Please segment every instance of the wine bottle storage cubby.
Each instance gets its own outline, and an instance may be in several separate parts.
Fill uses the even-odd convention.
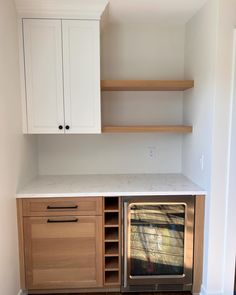
[[[109,271],[107,272],[106,270],[105,275],[105,285],[118,285],[119,283],[119,271]]]
[[[105,227],[118,227],[119,225],[119,213],[117,212],[113,212],[111,213],[105,212]]]
[[[114,256],[119,254],[119,242],[109,242],[105,241],[105,256],[107,256],[114,255]]]
[[[105,198],[105,209],[104,207],[105,212],[119,212],[119,198],[115,197],[109,197]]]
[[[117,228],[111,228],[107,227],[109,228],[105,228],[105,241],[108,242],[115,242],[119,241],[119,230],[118,226]]]
[[[104,197],[104,286],[120,286],[120,268],[121,264],[120,245],[121,247],[120,238],[120,220],[121,216],[120,207],[120,197]]]
[[[105,271],[119,271],[119,257],[105,257]]]

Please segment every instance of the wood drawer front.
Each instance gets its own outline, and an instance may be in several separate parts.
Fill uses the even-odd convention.
[[[83,215],[87,216],[96,215],[102,215],[102,197],[96,197],[92,198],[88,197],[86,198],[47,198],[41,199],[43,198],[33,199],[23,199],[23,216],[51,216],[72,215]]]
[[[102,216],[55,216],[53,217],[24,217],[24,224],[25,253],[26,269],[26,289],[31,290],[85,288],[89,288],[102,287],[103,280],[102,279]]]

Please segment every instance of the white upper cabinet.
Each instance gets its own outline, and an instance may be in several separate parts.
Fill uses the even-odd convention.
[[[23,19],[23,31],[25,70],[25,77],[27,116],[28,133],[59,133],[63,132],[63,129],[59,129],[59,125],[64,126],[63,86],[62,65],[62,59],[61,40],[62,36],[61,29],[61,20],[56,20]]]
[[[42,19],[23,19],[23,42],[25,91],[26,124],[27,128],[26,133],[101,133],[100,87],[100,36],[99,29],[100,25],[98,20],[74,20]]]
[[[63,54],[64,76],[64,88],[65,110],[65,119],[66,131],[70,133],[101,133],[101,128],[100,94],[100,52],[99,29],[99,21],[88,21],[84,20],[80,21],[72,20],[62,20],[63,36]]]

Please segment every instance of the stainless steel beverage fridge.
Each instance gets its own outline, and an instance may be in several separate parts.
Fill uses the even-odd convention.
[[[154,197],[127,197],[123,199],[123,222],[124,226],[123,231],[123,286],[123,291],[128,291],[132,292],[141,291],[187,291],[191,290],[192,286],[193,252],[194,209],[194,196],[161,196]]]

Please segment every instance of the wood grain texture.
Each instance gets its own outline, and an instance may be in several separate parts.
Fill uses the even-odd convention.
[[[198,195],[200,196],[196,196],[195,203],[195,218],[194,245],[194,253],[193,282],[193,286],[192,293],[195,294],[200,294],[202,281],[203,263],[203,258],[204,236],[204,222],[205,200],[205,196],[203,195]]]
[[[62,222],[66,220],[75,220],[75,216],[60,217],[30,217],[24,218],[25,259],[26,261],[26,287],[30,290],[56,289],[89,288],[102,287],[102,231],[102,216],[76,216],[77,222]],[[55,222],[48,223],[49,219]]]
[[[194,87],[194,81],[192,80],[102,80],[101,83],[101,90],[104,91],[183,91]]]
[[[120,203],[121,201],[120,197],[104,197],[103,200],[104,215],[103,238],[104,240],[103,245],[103,250],[104,256],[103,260],[104,284],[105,287],[111,286],[112,287],[119,287],[121,282],[121,248],[120,250],[121,242],[121,207]]]
[[[23,199],[23,216],[51,216],[72,215],[88,215],[86,216],[95,215],[102,215],[102,197],[86,198],[81,197],[77,198],[39,198]]]
[[[39,294],[37,295],[44,294],[50,294],[55,295],[60,294],[65,295],[72,294],[76,295],[77,294],[83,295],[87,294],[92,293],[95,295],[98,294],[102,295],[102,294],[106,295],[108,294],[115,295],[119,294],[123,294],[125,293],[120,293],[120,288],[116,287],[103,287],[101,288],[89,288],[71,289],[67,289],[41,290],[32,290],[27,294]],[[167,294],[164,295],[168,295],[168,292]]]
[[[19,258],[20,276],[20,285],[21,289],[25,289],[26,288],[26,284],[25,279],[26,281],[25,274],[25,265],[24,246],[24,235],[23,216],[23,212],[22,199],[18,199],[16,200],[17,210],[17,214],[18,232],[18,236],[19,254]]]
[[[102,131],[104,133],[151,133],[155,132],[166,133],[191,133],[193,130],[192,126],[176,125],[154,125],[150,126],[146,125],[139,125],[135,126],[103,126]]]

